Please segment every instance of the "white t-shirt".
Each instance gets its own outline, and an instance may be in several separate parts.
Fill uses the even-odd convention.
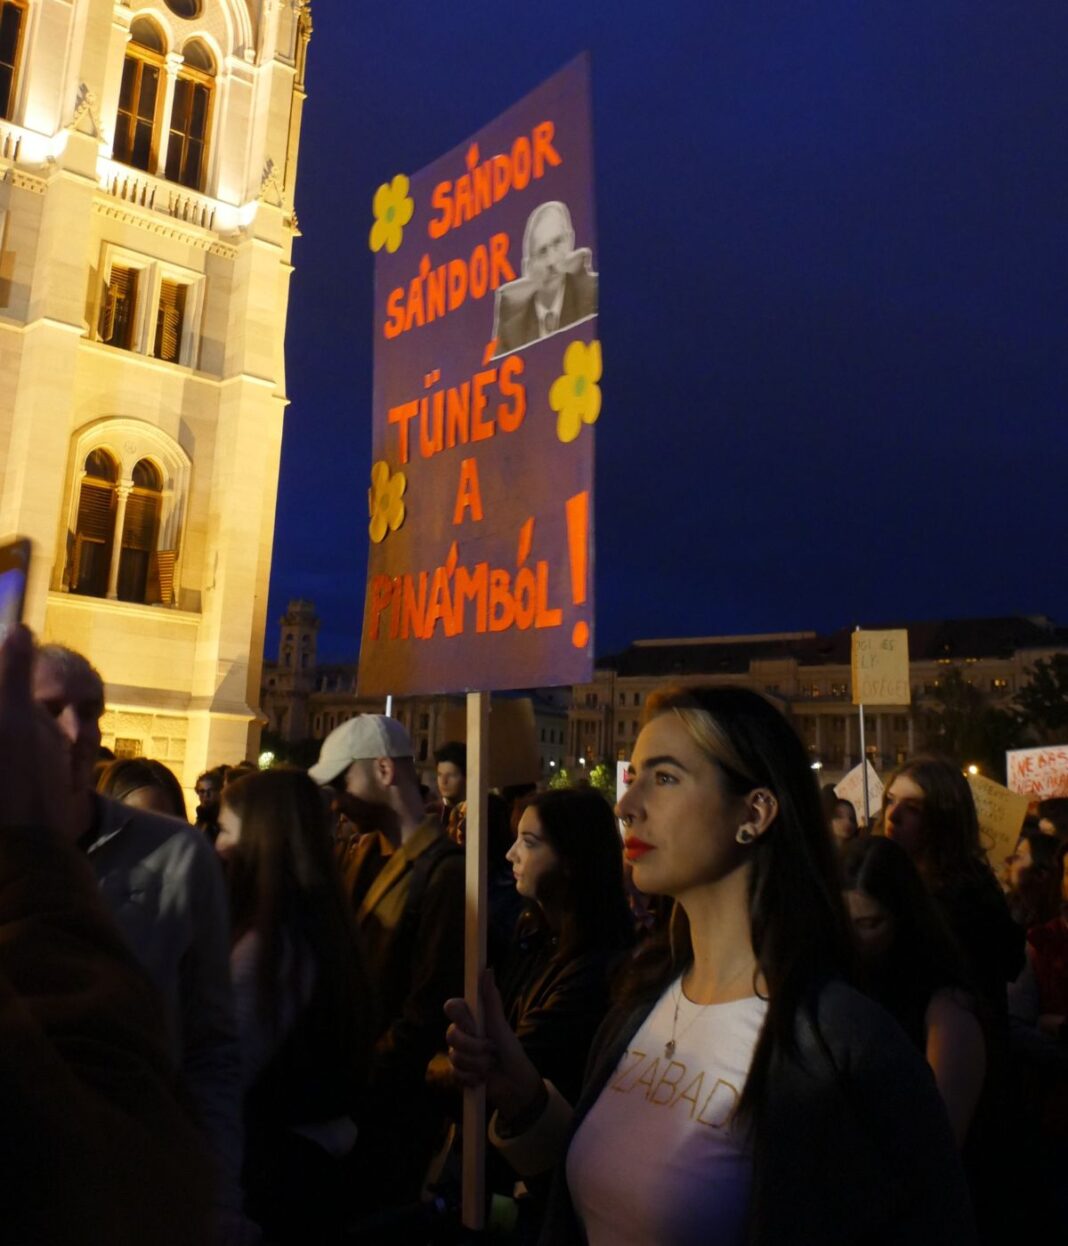
[[[667,990],[639,1030],[570,1144],[566,1164],[568,1186],[590,1246],[739,1246],[745,1239],[751,1184],[751,1160],[742,1138],[730,1128],[766,1014],[767,1001],[754,997],[720,1005],[695,1005],[684,996],[679,979]],[[672,1038],[677,1003],[673,1053],[664,1050]]]

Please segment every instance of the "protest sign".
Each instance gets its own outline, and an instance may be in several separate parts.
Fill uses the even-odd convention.
[[[852,803],[860,821],[865,821],[864,780],[864,766],[867,766],[868,794],[869,808],[874,813],[881,809],[884,789],[880,778],[870,762],[866,761],[850,770],[834,788],[835,794],[839,799],[847,800]]]
[[[852,701],[854,705],[905,705],[911,703],[907,630],[864,631],[858,629],[852,633],[851,663],[852,667]]]
[[[399,174],[377,189],[370,243],[375,250],[373,448],[369,510],[370,553],[359,671],[360,695],[485,691],[584,682],[593,676],[593,426],[601,411],[601,347],[596,333],[598,280],[593,209],[588,64],[582,56],[455,150],[410,178]]]
[[[1028,799],[981,775],[968,775],[967,780],[971,789],[980,828],[983,845],[990,865],[999,875],[1006,858],[1013,852],[1028,809]]]
[[[1032,800],[1042,800],[1057,797],[1068,797],[1068,743],[1041,747],[1008,751],[1006,756],[1007,764],[1008,787],[1012,791],[1028,797]]]

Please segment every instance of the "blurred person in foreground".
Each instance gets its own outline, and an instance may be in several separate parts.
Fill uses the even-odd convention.
[[[31,700],[32,641],[25,628],[12,630],[0,647],[0,928],[0,1190],[3,1241],[64,1246],[198,1246],[213,1241],[210,1224],[211,1181],[200,1135],[181,1105],[159,1001],[102,904],[91,870],[69,841],[74,804],[69,783],[70,742]]]
[[[238,1086],[240,1065],[229,970],[229,923],[221,870],[209,843],[189,825],[114,801],[92,790],[91,778],[100,740],[99,720],[105,707],[102,677],[80,653],[54,644],[39,648],[33,671],[33,697],[51,716],[68,742],[67,780],[73,808],[70,837],[83,852],[98,881],[103,898],[137,959],[141,962],[162,997],[170,1036],[171,1052],[179,1066],[216,1165],[220,1218],[225,1231],[240,1235],[242,1228],[239,1177],[242,1148]]]
[[[247,1210],[272,1242],[325,1244],[339,1239],[348,1214],[343,1161],[355,1145],[357,1116],[374,1028],[374,1007],[352,910],[343,891],[329,835],[328,816],[317,787],[303,772],[272,768],[229,784],[223,793],[217,849],[226,853],[233,928],[232,966],[241,1049],[246,1147],[243,1174]]]
[[[310,778],[366,803],[385,806],[378,833],[364,835],[345,859],[345,885],[354,906],[378,1011],[379,1025],[369,1073],[369,1083],[351,1170],[358,1189],[352,1204],[365,1211],[415,1202],[420,1196],[428,1166],[444,1130],[444,1112],[425,1079],[433,1055],[445,1047],[442,1006],[463,984],[465,862],[461,850],[443,834],[436,814],[426,814],[408,734],[396,719],[363,713],[340,725],[324,740],[318,762],[309,771]]]

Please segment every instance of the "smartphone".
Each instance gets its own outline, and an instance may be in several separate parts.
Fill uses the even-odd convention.
[[[22,620],[31,553],[31,543],[29,539],[16,537],[0,542],[0,641],[6,635],[10,627]]]

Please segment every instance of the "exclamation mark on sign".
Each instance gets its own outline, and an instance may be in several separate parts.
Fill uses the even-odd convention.
[[[589,492],[585,491],[568,499],[566,503],[566,516],[570,564],[572,601],[576,606],[586,603],[587,595],[589,505]],[[575,623],[572,634],[572,643],[577,648],[585,648],[589,640],[590,631],[588,622],[581,619]]]

